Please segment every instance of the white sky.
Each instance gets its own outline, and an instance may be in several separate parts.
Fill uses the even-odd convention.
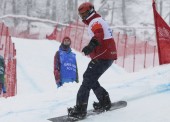
[[[57,116],[67,114],[67,108],[75,105],[77,92],[82,81],[82,76],[87,66],[90,59],[79,53],[74,50],[72,51],[76,53],[78,66],[79,76],[80,83],[70,83],[64,84],[64,86],[58,89],[55,83],[53,73],[53,58],[56,51],[57,51],[60,44],[58,42],[45,40],[31,40],[12,38],[12,39],[15,44],[17,52],[17,83],[18,91],[17,96],[10,98],[0,98],[0,122],[50,122],[46,119]],[[90,117],[82,121],[83,122],[127,122],[170,122],[170,115],[169,117],[170,109],[169,105],[170,101],[170,65],[165,65],[143,70],[135,73],[127,73],[121,68],[114,64],[113,64],[110,69],[105,72],[105,74],[98,80],[101,84],[109,93],[112,101],[122,100],[126,100],[128,102],[128,106],[125,108],[117,110],[111,112],[107,112],[100,115]],[[95,95],[91,92],[88,109],[91,109],[93,101],[97,101]]]

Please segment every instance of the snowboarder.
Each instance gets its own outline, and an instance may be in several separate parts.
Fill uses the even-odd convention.
[[[79,82],[78,77],[78,73],[76,57],[75,53],[73,53],[70,47],[71,43],[71,39],[70,38],[66,36],[67,37],[64,37],[58,51],[56,53],[54,57],[54,75],[56,83],[58,87],[62,86],[65,82],[71,82],[76,81],[77,83]]]
[[[3,91],[3,93],[6,93],[5,80],[5,64],[4,59],[0,54],[0,95]]]
[[[86,116],[89,96],[90,90],[92,89],[97,98],[99,102],[94,102],[93,106],[95,110],[96,109],[97,109],[105,111],[109,110],[111,106],[111,101],[108,92],[99,84],[98,80],[103,73],[112,65],[113,61],[117,59],[117,54],[114,40],[112,35],[112,31],[109,27],[109,26],[95,10],[93,4],[89,2],[85,2],[80,5],[78,9],[79,14],[85,24],[88,25],[88,32],[91,39],[88,45],[83,48],[82,51],[85,55],[90,55],[91,59],[85,72],[83,76],[83,80],[82,84],[79,89],[77,95],[76,105],[75,106],[68,109],[68,115],[71,117],[79,118],[83,118]]]

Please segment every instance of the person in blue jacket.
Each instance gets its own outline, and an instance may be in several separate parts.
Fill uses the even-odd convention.
[[[54,75],[56,83],[58,87],[62,86],[63,84],[67,82],[71,82],[76,81],[77,83],[79,82],[78,77],[78,71],[76,58],[76,54],[72,52],[71,48],[70,47],[71,43],[71,39],[70,38],[66,36],[67,37],[64,37],[58,51],[56,53],[54,57]]]

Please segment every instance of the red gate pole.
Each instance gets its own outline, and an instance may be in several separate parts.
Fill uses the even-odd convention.
[[[60,32],[60,37],[59,41],[62,42],[62,40],[63,28],[62,28]]]
[[[59,40],[58,36],[59,32],[58,34],[58,25],[60,18],[59,18],[57,23],[55,27],[56,31],[55,36],[55,40],[58,40],[59,42],[58,38]]]
[[[81,51],[83,38],[84,35],[85,25],[84,23],[83,29],[83,33],[81,39],[79,51]]]
[[[74,49],[76,49],[76,46],[75,48],[76,44],[76,39],[78,26],[78,19],[77,17],[76,29],[74,42]]]
[[[147,41],[145,43],[145,48],[144,52],[145,50],[144,55],[144,68],[146,68],[146,53]]]
[[[124,69],[125,61],[126,50],[127,42],[127,34],[125,34],[125,43],[124,50],[123,63],[123,67]]]
[[[134,51],[133,64],[133,73],[135,70],[135,60],[136,56],[135,58],[136,54],[136,37],[135,35],[134,46]]]
[[[117,50],[116,48],[117,52],[117,56],[118,55],[119,43],[120,38],[119,40],[120,34],[120,32],[118,32],[118,37],[116,46]],[[117,60],[115,60],[115,63],[117,63]]]
[[[154,46],[154,50],[153,61],[153,68],[155,65],[155,56],[156,50],[156,46]]]
[[[13,58],[14,62],[14,71],[15,85],[15,96],[17,93],[17,74],[16,67],[17,63],[16,56],[16,50],[14,47],[14,60]],[[14,46],[15,47],[15,43]]]
[[[2,42],[2,36],[4,25],[4,23],[2,23],[1,33],[0,38],[1,36],[0,41],[0,46]]]
[[[71,39],[70,35],[71,31],[71,24],[69,24],[69,30],[68,35]]]

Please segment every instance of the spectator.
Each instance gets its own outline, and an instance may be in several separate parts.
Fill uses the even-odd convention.
[[[68,37],[64,37],[58,51],[56,53],[54,57],[54,74],[56,83],[58,87],[62,86],[65,82],[71,82],[76,81],[77,83],[79,82],[78,77],[78,71],[76,58],[76,54],[72,52],[71,48],[70,47],[71,43],[71,39]]]

